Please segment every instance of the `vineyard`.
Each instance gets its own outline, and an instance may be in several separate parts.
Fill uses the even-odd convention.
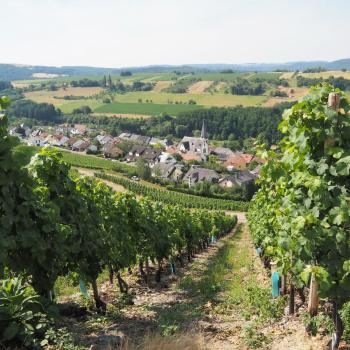
[[[332,349],[337,349],[343,334],[345,339],[349,342],[350,278],[350,235],[349,231],[350,219],[349,202],[350,176],[350,107],[349,102],[341,91],[328,85],[323,85],[312,89],[310,94],[300,102],[285,112],[279,128],[285,136],[280,143],[278,150],[264,152],[268,161],[262,169],[260,184],[261,188],[254,197],[248,216],[250,232],[266,264],[275,263],[282,278],[283,292],[290,295],[289,314],[295,313],[295,292],[304,302],[308,294],[309,327],[322,319],[322,327],[327,324],[326,320],[330,320],[332,332]]]
[[[121,275],[122,270],[137,265],[144,282],[148,282],[148,265],[150,260],[157,266],[156,279],[160,283],[164,265],[169,264],[175,270],[176,263],[182,265],[184,257],[190,262],[194,254],[207,248],[212,240],[216,240],[229,232],[236,223],[236,217],[227,216],[222,212],[209,212],[205,210],[190,210],[176,205],[172,206],[146,199],[137,200],[133,194],[113,193],[109,187],[99,180],[89,177],[74,177],[70,171],[70,166],[64,161],[61,153],[53,149],[43,149],[34,156],[27,167],[19,168],[12,152],[13,143],[7,132],[7,119],[4,115],[0,120],[0,212],[1,216],[0,239],[0,271],[2,278],[0,292],[0,346],[4,348],[23,347],[37,349],[50,344],[50,334],[55,333],[50,311],[55,306],[54,285],[60,276],[75,275],[80,282],[91,285],[96,308],[103,314],[107,306],[100,296],[97,281],[98,276],[107,268],[111,280],[116,276],[121,291],[127,293],[128,287]],[[8,100],[1,98],[1,107],[6,108]]]
[[[174,205],[181,205],[182,207],[193,208],[200,208],[214,210],[222,210],[245,211],[250,207],[248,202],[209,198],[171,191],[161,188],[152,187],[136,182],[124,177],[109,175],[101,172],[99,173],[95,173],[95,176],[102,179],[110,181],[122,186],[130,191],[140,195],[145,196],[153,200]]]

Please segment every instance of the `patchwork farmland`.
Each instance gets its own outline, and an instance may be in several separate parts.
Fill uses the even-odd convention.
[[[25,98],[40,103],[50,103],[68,115],[81,106],[87,106],[96,114],[114,115],[136,117],[154,116],[164,113],[176,115],[184,111],[190,111],[197,109],[215,107],[252,106],[263,106],[270,107],[285,102],[297,101],[307,93],[308,87],[298,85],[298,78],[312,79],[319,78],[327,79],[331,76],[349,78],[350,72],[334,71],[314,73],[284,72],[221,72],[189,73],[171,72],[149,73],[136,73],[125,76],[110,76],[111,85],[118,88],[111,89],[107,87],[96,86],[90,87],[72,87],[72,82],[87,80],[102,82],[103,76],[77,76],[14,81],[12,85],[25,89]],[[134,86],[139,86],[138,90]]]

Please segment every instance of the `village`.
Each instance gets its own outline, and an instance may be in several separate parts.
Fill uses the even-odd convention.
[[[208,134],[205,121],[203,122],[200,138],[185,136],[178,142],[167,139],[163,139],[124,132],[114,138],[104,131],[89,127],[83,124],[77,124],[71,125],[65,124],[47,127],[42,126],[30,128],[22,124],[10,129],[10,135],[19,137],[21,141],[31,146],[43,147],[48,146],[57,147],[74,152],[100,156],[111,161],[118,161],[134,165],[141,159],[149,168],[152,177],[168,182],[181,183],[190,188],[201,183],[218,184],[223,190],[255,182],[259,174],[263,161],[252,154],[236,151],[223,147],[216,147],[209,144]]]

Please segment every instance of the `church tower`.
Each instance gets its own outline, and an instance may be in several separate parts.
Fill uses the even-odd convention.
[[[206,123],[204,119],[203,121],[201,133],[201,146],[202,159],[205,161],[207,161],[209,154],[208,137]]]

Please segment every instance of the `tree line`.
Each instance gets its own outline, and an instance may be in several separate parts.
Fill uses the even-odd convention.
[[[300,87],[306,86],[307,87],[318,85],[324,83],[328,83],[339,89],[343,90],[348,91],[350,90],[350,80],[343,77],[337,77],[331,76],[328,78],[310,78],[302,76],[297,76],[297,86]]]

